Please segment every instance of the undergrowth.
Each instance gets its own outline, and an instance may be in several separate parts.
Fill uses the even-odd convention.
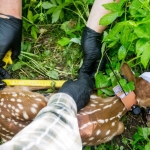
[[[69,78],[75,79],[82,64],[82,53],[80,45],[81,35],[94,0],[67,0],[69,1],[61,0],[53,0],[49,1],[35,0],[23,0],[23,34],[21,55],[19,56],[19,60],[13,62],[13,65],[7,67],[7,69],[13,78],[26,79],[48,79],[59,80],[63,79],[67,80]],[[150,55],[149,51],[150,47],[150,31],[149,27],[150,19],[150,6],[149,1],[137,0],[121,0],[120,4],[112,3],[103,5],[107,9],[113,12],[105,16],[100,20],[100,24],[108,26],[104,34],[102,51],[104,55],[108,55],[108,61],[106,64],[106,68],[104,72],[98,72],[95,74],[104,80],[95,79],[99,82],[97,88],[108,87],[107,89],[102,89],[99,93],[105,96],[110,96],[114,94],[112,91],[114,76],[111,67],[118,75],[120,67],[123,62],[128,62],[131,67],[137,76],[150,69],[150,63],[149,65]],[[129,139],[123,137],[122,140],[125,143],[130,145],[129,149],[137,150],[139,149],[144,150],[144,149],[148,150],[150,146],[149,139],[150,133],[149,128],[142,128],[138,127],[136,133]],[[124,146],[111,142],[92,147],[85,147],[84,150],[114,150],[112,149],[123,150]]]

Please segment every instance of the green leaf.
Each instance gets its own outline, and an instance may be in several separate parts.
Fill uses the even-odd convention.
[[[23,20],[23,28],[27,31],[28,30],[30,26],[31,26],[33,25],[25,20]]]
[[[146,128],[141,128],[141,133],[145,140],[149,140],[150,132],[150,128],[144,127]]]
[[[123,79],[123,78],[119,80],[119,82],[125,92],[130,92],[134,90],[135,89],[134,82],[131,81],[127,83],[126,79]]]
[[[146,39],[142,38],[140,39],[136,42],[136,52],[137,56],[140,56],[145,50],[145,48],[146,50],[149,45],[149,41]]]
[[[118,4],[121,10],[121,8],[122,8],[126,1],[127,2],[129,1],[127,0],[121,0],[121,2],[120,0]]]
[[[132,32],[132,30],[131,26],[125,25],[122,31],[121,32],[120,41],[123,46],[127,48],[129,44],[129,37]]]
[[[123,88],[126,93],[130,92],[131,91],[128,85],[124,85]]]
[[[105,8],[105,9],[110,10],[113,12],[116,12],[120,10],[120,9],[119,5],[115,2],[111,3],[109,3],[101,5]]]
[[[124,79],[120,79],[119,81],[121,85],[121,86],[125,86],[127,83],[128,82]]]
[[[132,91],[136,89],[135,88],[134,82],[130,81],[131,82],[128,82],[129,89]]]
[[[112,12],[112,13],[104,15],[100,20],[99,24],[105,26],[110,24],[119,16],[118,12]]]
[[[115,40],[108,45],[107,47],[110,48],[114,47],[118,42],[119,40],[120,39],[116,40]]]
[[[118,83],[115,76],[113,72],[111,72],[110,75],[111,82],[113,87],[115,87]],[[116,70],[113,71],[116,73]]]
[[[118,59],[121,60],[125,58],[126,57],[127,51],[125,47],[123,46],[121,46],[118,51]]]
[[[61,5],[62,4],[62,0],[56,0],[59,5]]]
[[[37,39],[37,28],[34,26],[32,26],[31,31],[31,36],[35,39]]]
[[[18,61],[18,62],[12,65],[12,70],[14,71],[18,70],[22,68],[23,64],[21,61]]]
[[[49,71],[45,74],[48,76],[54,79],[59,79],[58,71],[57,73],[54,69],[53,71]]]
[[[150,150],[150,140],[145,146],[145,150]]]
[[[35,14],[33,17],[33,18],[34,23],[39,16],[39,14]]]
[[[31,10],[28,10],[27,18],[28,18],[30,22],[34,23],[33,15]]]
[[[111,85],[111,82],[109,76],[105,75],[104,76],[101,72],[95,75],[95,82],[96,88],[104,88],[105,86],[105,88]],[[99,93],[97,93],[98,95],[102,94],[102,90],[107,93],[106,94],[109,92],[107,91],[109,90],[105,90],[101,89],[101,90],[96,91]],[[110,95],[110,92],[109,93]]]
[[[42,6],[44,9],[49,9],[53,7],[56,7],[58,5],[55,5],[49,2],[44,2],[43,1]]]
[[[51,0],[51,3],[55,5],[57,5],[57,4],[56,0]]]
[[[149,40],[150,36],[150,32],[149,23],[147,24],[141,24],[134,29],[135,34],[136,33],[139,38],[148,38]]]
[[[54,23],[58,21],[61,11],[62,10],[56,10],[58,11],[54,11],[52,15],[52,23]]]
[[[64,11],[62,9],[59,16],[60,21],[61,20],[62,21],[64,17]]]
[[[108,35],[105,36],[103,40],[106,42],[108,42],[118,40],[120,39],[119,35],[122,30],[124,27],[125,23],[124,22],[120,22],[118,23],[112,28],[108,34]]]
[[[70,43],[70,39],[65,37],[61,38],[63,39],[58,40],[58,42],[57,43],[62,46],[65,46],[69,44]]]
[[[103,94],[102,90],[98,89],[97,92],[98,97],[99,96]]]
[[[141,62],[143,65],[146,70],[146,68],[150,59],[150,43],[148,43],[150,42],[146,43],[146,46],[141,56]]]
[[[52,14],[56,8],[58,6],[54,7],[53,7],[46,12],[46,14]]]
[[[86,150],[91,150],[91,146],[87,146],[83,149]]]
[[[81,45],[81,40],[78,38],[72,38],[70,41],[74,43],[76,43],[80,45]]]
[[[101,91],[106,94],[108,95],[106,96],[113,96],[114,94],[114,93],[111,88],[111,90],[109,89],[102,89]]]
[[[142,1],[138,0],[133,0],[130,5],[129,10],[129,11],[133,18],[135,18],[141,20],[140,18],[147,17],[145,16],[149,15],[149,10],[147,10],[147,8],[142,6]]]

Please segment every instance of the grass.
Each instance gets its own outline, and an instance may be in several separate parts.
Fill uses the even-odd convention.
[[[12,76],[12,78],[31,79],[63,79],[74,78],[77,76],[78,72],[82,59],[82,55],[81,50],[79,44],[71,43],[68,45],[64,47],[60,46],[57,41],[62,37],[67,36],[64,32],[59,29],[60,25],[52,25],[48,27],[47,26],[40,28],[44,30],[45,30],[44,34],[40,35],[38,39],[36,40],[32,39],[29,34],[24,34],[22,42],[22,52],[19,58],[19,61],[15,62],[14,61],[14,65],[8,67],[8,69]]]

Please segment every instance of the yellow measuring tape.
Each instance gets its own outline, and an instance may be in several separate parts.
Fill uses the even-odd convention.
[[[4,81],[7,85],[8,86],[17,86],[15,85],[19,86],[17,85],[22,86],[46,86],[51,87],[60,88],[66,80],[29,80],[15,79],[4,79],[1,81]]]
[[[60,88],[66,80],[30,80],[14,79],[5,79],[1,81],[4,81],[7,85],[8,86],[17,86],[15,85],[19,86],[17,85],[22,86],[46,86],[51,87]],[[6,65],[2,67],[5,68],[6,68],[7,64],[12,64],[12,61],[11,56],[12,52],[10,49],[6,54],[4,58],[3,57],[3,61],[4,61]]]

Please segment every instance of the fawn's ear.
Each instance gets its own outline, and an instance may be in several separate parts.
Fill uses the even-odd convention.
[[[120,70],[121,74],[122,75],[129,81],[133,81],[135,85],[136,81],[136,79],[134,74],[131,69],[127,63],[123,63],[123,65],[122,65]]]

